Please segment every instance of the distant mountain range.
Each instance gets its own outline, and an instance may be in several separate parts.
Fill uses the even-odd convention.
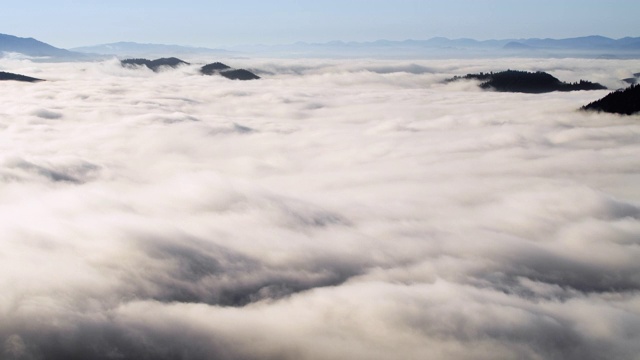
[[[113,43],[73,48],[71,50],[76,52],[96,54],[127,56],[140,56],[170,54],[178,55],[201,54],[223,55],[232,53],[230,51],[222,49],[215,49],[200,47],[194,47],[175,45],[151,44],[144,44],[132,42],[118,42]]]
[[[582,49],[621,50],[636,50],[640,49],[640,38],[628,37],[620,39],[613,39],[597,35],[591,36],[561,39],[539,38],[517,39],[491,40],[486,40],[482,41],[464,38],[452,40],[445,38],[433,38],[429,40],[421,41],[415,41],[426,46],[446,47],[450,46],[467,47],[501,48],[532,49]],[[409,42],[414,42],[413,40],[406,40]]]
[[[12,35],[0,34],[0,53],[18,53],[32,57],[46,57],[60,59],[75,59],[87,57],[85,54],[74,52],[56,47],[32,38],[25,38],[17,37]]]
[[[75,48],[70,50],[58,48],[32,38],[25,38],[17,37],[12,35],[0,34],[0,57],[2,57],[2,53],[17,53],[36,58],[46,58],[50,60],[83,60],[104,58],[110,56],[138,56],[158,54],[161,55],[187,55],[191,54],[214,55],[230,55],[230,51],[219,49],[212,49],[200,47],[192,47],[175,45],[153,44],[143,44],[131,42],[122,42]]]
[[[601,36],[591,36],[561,39],[509,39],[497,40],[451,39],[437,37],[426,40],[411,40],[397,41],[381,40],[370,42],[351,42],[335,41],[324,43],[307,43],[303,42],[281,45],[260,45],[238,46],[222,49],[156,44],[143,44],[131,42],[122,42],[74,48],[70,50],[61,49],[32,38],[22,38],[10,35],[0,34],[0,52],[11,53],[18,53],[33,57],[45,57],[52,60],[103,58],[108,56],[135,57],[143,55],[171,56],[178,55],[274,56],[279,57],[339,57],[422,58],[468,57],[502,57],[506,56],[525,57],[557,57],[622,58],[640,58],[640,37],[627,37],[619,39],[613,39]]]
[[[283,45],[261,45],[232,47],[231,50],[250,53],[297,57],[314,56],[336,56],[340,57],[363,56],[377,56],[390,58],[411,56],[438,57],[458,56],[462,57],[473,56],[488,57],[517,56],[530,57],[567,57],[640,58],[640,37],[627,37],[620,39],[613,39],[601,36],[587,36],[564,39],[543,39],[535,38],[523,39],[477,40],[467,38],[457,39],[450,39],[442,37],[437,37],[426,40],[409,40],[399,41],[379,40],[371,42],[353,42],[335,41],[324,43],[309,43],[301,42]]]

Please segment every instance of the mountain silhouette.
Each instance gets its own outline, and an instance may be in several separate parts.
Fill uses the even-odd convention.
[[[39,57],[70,58],[82,58],[86,55],[58,48],[32,38],[23,38],[5,34],[0,34],[0,52],[11,52],[20,53],[28,56]]]
[[[227,65],[220,62],[213,62],[215,63],[208,64],[202,67],[201,69],[201,73],[207,75],[213,75],[220,71],[231,69],[231,67]]]
[[[126,59],[121,61],[121,65],[124,67],[145,66],[155,72],[159,71],[161,67],[166,67],[175,68],[181,65],[189,65],[189,63],[182,60],[174,57],[168,58],[163,58],[152,60],[144,59],[140,58],[134,59]]]
[[[624,114],[629,115],[640,112],[640,84],[635,84],[625,89],[612,92],[600,99],[582,107],[581,110],[600,111],[610,113]]]
[[[232,53],[222,49],[215,49],[200,47],[195,47],[176,45],[157,44],[129,42],[118,42],[91,46],[86,46],[73,48],[70,50],[85,53],[96,54],[115,55],[125,57],[150,57],[161,56],[166,54],[183,55],[201,54],[222,55],[228,55]]]
[[[219,74],[226,78],[233,80],[251,80],[260,79],[260,77],[247,70],[243,69],[239,69],[235,70],[223,71]]]
[[[398,41],[380,40],[367,42],[341,41],[331,41],[323,43],[311,43],[299,42],[290,44],[268,45],[246,45],[233,47],[228,49],[241,52],[258,53],[264,56],[307,57],[331,57],[348,58],[357,57],[400,58],[410,56],[415,56],[423,58],[472,57],[489,58],[507,56],[524,57],[547,57],[610,58],[625,58],[636,59],[640,54],[640,37],[630,37],[615,39],[595,35],[561,39],[540,38],[475,40],[468,38],[450,39],[442,37],[421,40],[411,39]]]
[[[260,77],[253,73],[247,70],[243,69],[233,69],[229,66],[225,64],[218,62],[213,62],[215,63],[208,64],[200,68],[201,73],[205,75],[219,75],[232,80],[251,80],[260,79]]]
[[[31,77],[18,74],[11,73],[5,72],[0,72],[0,81],[9,80],[27,82],[37,82],[44,81],[44,80]]]
[[[640,83],[640,73],[634,73],[633,76],[628,78],[622,79],[622,81],[632,85],[639,83]]]
[[[526,49],[532,49],[532,46],[519,42],[515,41],[513,41],[506,43],[503,47],[503,49],[521,50]]]
[[[447,80],[447,82],[462,80],[478,80],[482,81],[480,88],[504,92],[539,93],[558,91],[593,90],[606,89],[603,85],[583,80],[575,83],[566,83],[545,72],[531,72],[512,70],[486,73],[470,74],[461,77],[457,76]]]
[[[332,41],[324,43],[311,43],[299,42],[291,44],[238,46],[222,49],[159,44],[143,44],[131,42],[121,42],[91,46],[78,47],[70,50],[61,49],[32,38],[23,38],[0,33],[0,57],[2,52],[19,53],[34,57],[41,57],[47,60],[73,60],[106,59],[107,54],[133,58],[142,57],[160,57],[166,54],[212,54],[228,56],[235,53],[256,53],[262,55],[292,57],[367,57],[400,58],[408,56],[433,57],[441,58],[447,56],[465,56],[493,57],[506,55],[513,56],[540,57],[558,56],[588,58],[629,58],[636,59],[640,53],[640,37],[629,37],[614,39],[596,35],[561,39],[540,38],[475,40],[469,38],[451,39],[439,37],[423,40],[410,39],[401,41],[379,40],[369,42],[341,41]]]
[[[204,75],[218,75],[233,80],[249,80],[260,79],[260,77],[249,71],[244,69],[234,69],[227,65],[220,62],[215,62],[202,66],[199,71]],[[160,71],[161,67],[166,67],[175,68],[182,65],[189,65],[191,64],[175,57],[168,58],[163,58],[152,60],[142,58],[138,58],[121,60],[121,66],[131,68],[144,66],[156,72]]]

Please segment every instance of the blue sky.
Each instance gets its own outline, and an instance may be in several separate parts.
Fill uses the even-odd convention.
[[[221,47],[239,44],[276,44],[300,41],[323,42],[334,40],[355,41],[426,39],[437,36],[453,38],[468,37],[477,39],[539,37],[562,38],[597,34],[615,38],[627,36],[640,36],[640,0],[386,0],[297,0],[237,0],[233,1],[173,0],[138,1],[134,0],[15,0],[3,5],[0,15],[0,32],[25,37],[33,37],[60,47],[70,47],[120,41],[152,42],[214,47]]]

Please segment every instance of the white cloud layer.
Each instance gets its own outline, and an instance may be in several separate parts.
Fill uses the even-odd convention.
[[[0,83],[0,355],[2,359],[635,359],[640,350],[640,126],[639,118],[579,112],[575,109],[606,94],[607,90],[537,95],[483,92],[470,82],[443,84],[442,79],[471,72],[511,69],[547,71],[564,81],[591,80],[616,88],[622,79],[640,70],[640,60],[521,59],[424,61],[228,60],[230,66],[259,70],[263,80],[243,82],[198,75],[196,65],[159,73],[121,68],[117,62],[45,64],[21,59],[1,59],[0,69],[50,80],[42,83]]]

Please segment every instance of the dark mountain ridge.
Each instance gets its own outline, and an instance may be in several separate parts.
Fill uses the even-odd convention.
[[[470,74],[463,76],[457,76],[446,80],[447,82],[463,80],[478,80],[482,81],[479,86],[484,89],[489,89],[501,92],[543,93],[557,91],[597,90],[606,89],[603,85],[583,80],[575,83],[566,83],[545,72],[532,72],[512,70],[486,73]]]
[[[0,81],[4,81],[8,80],[26,82],[36,82],[45,81],[41,79],[40,79],[13,73],[3,72],[0,71]]]
[[[628,78],[622,79],[622,81],[632,85],[639,83],[640,83],[640,73],[634,73],[633,76]]]
[[[216,74],[216,73],[224,70],[231,69],[231,67],[227,65],[220,62],[216,62],[205,65],[201,69],[201,73],[207,75],[212,75]]]
[[[169,58],[161,58],[153,60],[144,59],[140,58],[132,59],[126,59],[121,61],[121,65],[124,67],[141,66],[145,66],[155,72],[159,72],[161,67],[165,67],[176,68],[182,65],[189,65],[191,64],[180,59],[173,57]]]
[[[200,69],[200,73],[204,75],[218,75],[233,80],[251,80],[260,79],[260,77],[249,71],[244,69],[235,69],[227,65],[220,62],[215,62],[202,66]],[[163,67],[168,68],[176,68],[183,65],[191,65],[187,62],[175,57],[171,57],[169,58],[163,58],[152,60],[142,58],[138,58],[121,60],[121,65],[128,68],[143,67],[143,66],[148,68],[155,72],[160,71]]]
[[[236,70],[232,70],[224,71],[220,72],[220,75],[228,79],[235,80],[255,80],[260,79],[260,77],[247,70],[243,69],[234,69]]]
[[[640,84],[636,84],[624,89],[609,93],[609,94],[602,98],[582,107],[581,110],[596,111],[630,115],[640,112]]]
[[[214,62],[201,67],[200,72],[204,75],[219,75],[232,80],[253,80],[260,79],[260,77],[253,73],[247,70],[243,69],[234,69],[227,65],[219,62]]]

